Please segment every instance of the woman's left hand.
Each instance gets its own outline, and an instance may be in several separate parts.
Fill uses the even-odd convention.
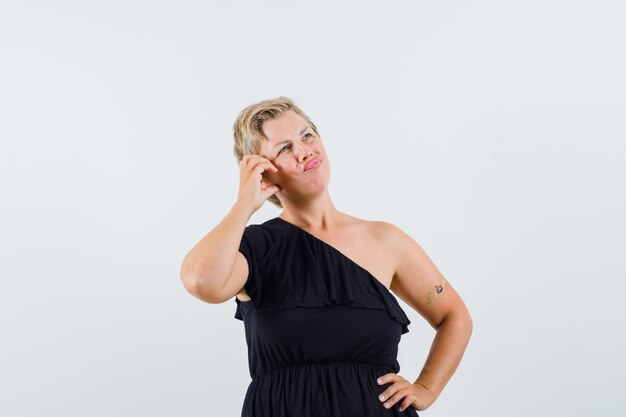
[[[379,401],[388,409],[398,402],[402,400],[399,411],[403,411],[411,405],[418,411],[426,410],[435,400],[434,396],[422,385],[418,383],[412,383],[408,381],[400,375],[395,373],[388,373],[378,378],[378,384],[383,385],[389,383],[393,384],[386,388],[378,397]]]

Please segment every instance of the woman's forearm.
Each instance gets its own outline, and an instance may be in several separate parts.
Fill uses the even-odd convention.
[[[469,341],[473,327],[472,321],[470,316],[466,309],[459,309],[458,311],[449,314],[437,329],[430,351],[423,368],[419,376],[414,383],[422,385],[433,397],[433,401],[438,397],[449,380],[458,367]]]

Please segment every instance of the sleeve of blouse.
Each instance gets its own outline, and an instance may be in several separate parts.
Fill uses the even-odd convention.
[[[248,276],[244,288],[246,292],[254,302],[257,299],[262,296],[262,288],[263,278],[265,274],[266,257],[271,244],[270,236],[264,228],[259,225],[250,225],[245,228],[239,247],[239,252],[246,258],[248,266]]]

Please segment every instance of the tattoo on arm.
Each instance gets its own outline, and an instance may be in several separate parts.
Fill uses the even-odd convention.
[[[446,280],[442,275],[441,279],[440,284],[435,286],[435,287],[434,291],[429,291],[426,296],[428,304],[431,304],[434,299],[443,291],[443,287],[446,281]]]

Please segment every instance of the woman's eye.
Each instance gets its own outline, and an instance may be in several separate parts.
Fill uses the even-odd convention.
[[[303,140],[309,139],[314,136],[313,135],[312,133],[306,133],[303,138]],[[287,149],[291,146],[290,145],[286,145],[280,149],[278,153],[278,155],[282,153],[282,151]],[[309,136],[311,137],[307,137],[307,135]]]

